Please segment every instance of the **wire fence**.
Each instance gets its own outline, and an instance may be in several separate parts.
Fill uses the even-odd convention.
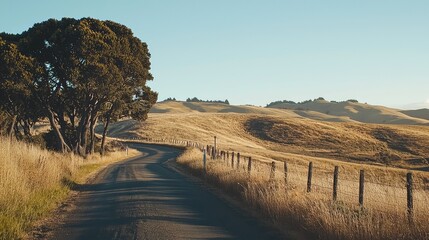
[[[242,174],[243,171],[250,175],[254,174],[264,177],[267,182],[273,182],[281,184],[286,191],[290,189],[301,191],[310,194],[316,195],[320,198],[341,202],[347,204],[356,205],[374,210],[392,213],[407,214],[411,220],[414,215],[419,213],[428,209],[427,204],[429,200],[429,180],[413,180],[413,172],[398,172],[394,179],[390,179],[391,175],[385,177],[369,174],[365,174],[365,168],[358,171],[355,169],[349,169],[345,166],[340,165],[332,167],[321,164],[319,165],[307,161],[307,165],[302,163],[279,161],[274,160],[270,162],[256,159],[251,156],[245,156],[236,151],[218,149],[214,146],[208,145],[186,140],[167,139],[135,138],[126,140],[150,143],[163,143],[196,148],[207,154],[207,161],[215,161],[233,169],[232,173]]]

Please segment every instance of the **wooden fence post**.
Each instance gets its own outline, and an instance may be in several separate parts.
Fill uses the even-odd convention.
[[[311,161],[309,164],[308,172],[307,187],[307,192],[311,192],[311,186],[312,176],[313,164]]]
[[[204,173],[206,173],[207,172],[206,167],[206,151],[204,148],[203,155],[203,163]]]
[[[249,177],[251,172],[252,166],[252,159],[250,156],[248,159],[248,171]]]
[[[272,161],[271,165],[270,176],[270,181],[273,181],[275,177],[276,164],[275,161]]]
[[[412,173],[407,173],[406,177],[407,183],[407,211],[409,222],[412,223],[413,221],[413,178]]]
[[[212,147],[212,159],[214,160],[216,158],[215,153],[216,155],[215,150],[215,149],[216,148]]]
[[[284,163],[284,177],[285,187],[287,186],[288,180],[288,168],[286,160]]]
[[[233,152],[232,151],[231,165],[232,168],[234,168],[234,157],[235,153]]]
[[[333,187],[333,201],[336,201],[337,200],[337,196],[338,182],[339,167],[337,166],[335,166],[334,169]]]
[[[217,154],[217,138],[218,137],[214,136],[214,152],[215,154],[214,155],[216,160]]]
[[[240,153],[237,153],[237,169],[239,169],[240,159]]]
[[[364,201],[364,170],[360,170],[359,185],[359,204],[362,208],[363,207]]]

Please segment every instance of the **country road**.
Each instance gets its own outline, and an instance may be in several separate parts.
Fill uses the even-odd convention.
[[[180,154],[181,150],[165,146],[133,144],[129,145],[145,154],[110,166],[102,171],[90,184],[80,187],[80,193],[74,204],[75,208],[66,214],[61,224],[52,231],[51,239],[164,239],[277,239],[282,238],[274,231],[259,224],[256,220],[244,215],[207,189],[201,183],[181,174],[167,166],[166,162],[174,159]]]

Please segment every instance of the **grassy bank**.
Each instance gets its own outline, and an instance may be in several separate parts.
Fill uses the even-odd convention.
[[[83,183],[93,173],[102,167],[112,162],[117,161],[126,157],[125,151],[113,152],[102,158],[98,154],[95,156],[91,156],[86,159],[70,154],[66,155],[43,150],[36,146],[8,140],[0,137],[0,239],[19,239],[29,230],[34,222],[43,217],[58,206],[58,203],[66,199],[71,190],[66,183],[72,181],[79,183]],[[130,150],[128,155],[136,155],[138,152]]]
[[[221,189],[227,194],[234,196],[240,200],[244,207],[251,208],[280,229],[284,229],[287,226],[294,226],[312,234],[314,238],[327,239],[428,239],[429,235],[429,206],[425,204],[429,200],[428,192],[417,188],[415,202],[418,203],[418,209],[415,213],[413,222],[409,223],[404,205],[395,205],[396,202],[403,202],[403,195],[396,194],[404,190],[394,188],[395,183],[388,187],[389,191],[398,191],[391,195],[390,199],[379,199],[385,195],[384,188],[376,186],[367,186],[375,190],[366,192],[365,200],[374,199],[374,201],[366,201],[363,209],[357,203],[346,199],[347,195],[341,196],[338,201],[332,201],[329,194],[328,195],[322,191],[315,191],[307,194],[304,186],[297,183],[306,181],[306,172],[291,168],[294,182],[289,182],[286,187],[280,173],[276,173],[276,179],[269,181],[270,173],[262,168],[253,170],[249,177],[243,163],[243,168],[233,169],[222,160],[208,161],[206,175],[203,174],[202,155],[201,151],[189,148],[183,155],[178,158],[178,163],[184,165],[194,174],[204,178],[209,183]],[[356,181],[341,181],[341,187],[348,189],[356,189]],[[386,200],[385,204],[381,205],[375,200]],[[329,188],[329,185],[321,185],[320,188]],[[367,166],[367,172],[371,167]],[[397,172],[391,172],[393,176]],[[392,181],[396,179],[392,177]]]

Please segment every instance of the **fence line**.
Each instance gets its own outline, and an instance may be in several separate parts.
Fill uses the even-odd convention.
[[[406,176],[404,189],[393,186],[370,182],[365,181],[365,172],[363,169],[359,171],[359,179],[357,184],[358,192],[348,191],[342,190],[342,181],[351,185],[356,184],[356,182],[340,178],[341,174],[339,170],[339,166],[334,166],[332,173],[332,179],[329,174],[331,172],[325,168],[318,168],[313,166],[313,162],[309,162],[307,171],[306,186],[306,192],[310,194],[313,192],[318,192],[322,189],[326,190],[325,193],[332,194],[332,201],[337,201],[345,196],[357,199],[360,207],[364,208],[365,199],[372,203],[376,202],[384,205],[399,206],[394,204],[390,204],[385,201],[381,201],[377,199],[366,199],[365,194],[367,190],[373,188],[386,187],[386,195],[389,190],[394,192],[398,190],[404,190],[407,194],[404,196],[397,196],[395,193],[395,198],[406,200],[406,211],[410,222],[413,221],[415,201],[414,194],[413,176],[412,172],[408,172]],[[274,181],[278,178],[282,179],[286,190],[292,183],[294,173],[288,162],[284,160],[282,170],[276,169],[280,166],[279,161],[266,162],[254,159],[250,156],[243,156],[240,152],[220,150],[210,145],[204,145],[200,143],[188,140],[169,139],[165,138],[158,139],[150,138],[133,138],[129,139],[116,139],[119,140],[137,141],[139,142],[143,141],[147,143],[165,143],[196,148],[202,151],[203,155],[203,168],[206,173],[207,169],[207,159],[221,162],[234,169],[240,170],[240,163],[245,168],[250,177],[252,172],[264,171],[263,167],[267,167],[266,170],[268,173],[267,177],[270,182]],[[314,170],[322,170],[327,177],[325,185],[319,184],[315,178]],[[284,175],[276,174],[276,171],[282,171]],[[243,165],[247,158],[247,168]],[[300,169],[304,166],[296,164]],[[420,190],[426,193],[425,188]]]

